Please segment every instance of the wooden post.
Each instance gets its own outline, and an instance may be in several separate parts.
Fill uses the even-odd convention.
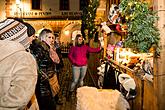
[[[160,43],[161,49],[160,54],[160,58],[159,58],[155,60],[157,62],[154,62],[155,66],[154,73],[155,77],[154,78],[154,89],[156,98],[155,100],[156,102],[152,104],[155,104],[155,109],[153,110],[164,110],[165,102],[165,35],[164,37],[165,33],[165,1],[163,0],[154,0],[154,6],[153,8],[158,11],[159,20],[157,26],[158,24],[158,27],[160,31]]]
[[[103,34],[104,40],[104,55],[103,55],[105,59],[106,55],[107,44],[108,46],[107,41],[107,36],[104,32]]]

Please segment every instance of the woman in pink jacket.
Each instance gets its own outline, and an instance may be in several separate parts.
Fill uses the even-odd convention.
[[[72,46],[70,49],[68,56],[69,59],[72,64],[72,79],[73,77],[70,89],[70,95],[71,95],[75,88],[78,83],[79,83],[79,86],[83,86],[83,80],[86,74],[87,66],[87,53],[90,52],[100,52],[101,48],[100,50],[100,47],[96,48],[91,48],[88,46],[84,44],[84,41],[82,35],[78,34],[77,35],[75,39],[75,46]]]

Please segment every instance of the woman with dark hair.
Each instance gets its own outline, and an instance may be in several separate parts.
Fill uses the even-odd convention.
[[[84,40],[81,34],[77,34],[77,35],[75,39],[75,45],[70,48],[68,56],[69,59],[72,64],[72,79],[73,77],[70,89],[70,95],[71,95],[75,88],[78,83],[79,83],[79,86],[83,86],[83,80],[86,74],[87,68],[87,55],[90,51],[91,53],[94,52],[92,53],[96,52],[100,52],[101,50],[101,48],[100,47],[96,48],[92,48],[87,45],[84,44]]]

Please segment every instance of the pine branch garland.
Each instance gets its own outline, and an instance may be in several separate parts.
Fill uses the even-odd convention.
[[[149,8],[148,4],[143,2],[139,2],[138,0],[122,0],[120,4],[119,5],[121,12],[122,16],[125,16],[128,27],[128,34],[125,41],[124,42],[124,46],[126,47],[133,48],[137,48],[135,49],[141,52],[148,52],[150,48],[154,45],[156,45],[157,49],[157,53],[159,49],[159,34],[160,36],[159,31],[155,25],[154,25],[155,23],[158,19],[157,13]]]

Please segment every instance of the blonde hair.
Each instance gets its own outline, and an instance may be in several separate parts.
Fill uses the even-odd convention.
[[[41,41],[45,41],[46,38],[48,33],[52,33],[53,35],[53,33],[50,29],[46,29],[46,28],[42,30],[39,34],[39,38]]]

